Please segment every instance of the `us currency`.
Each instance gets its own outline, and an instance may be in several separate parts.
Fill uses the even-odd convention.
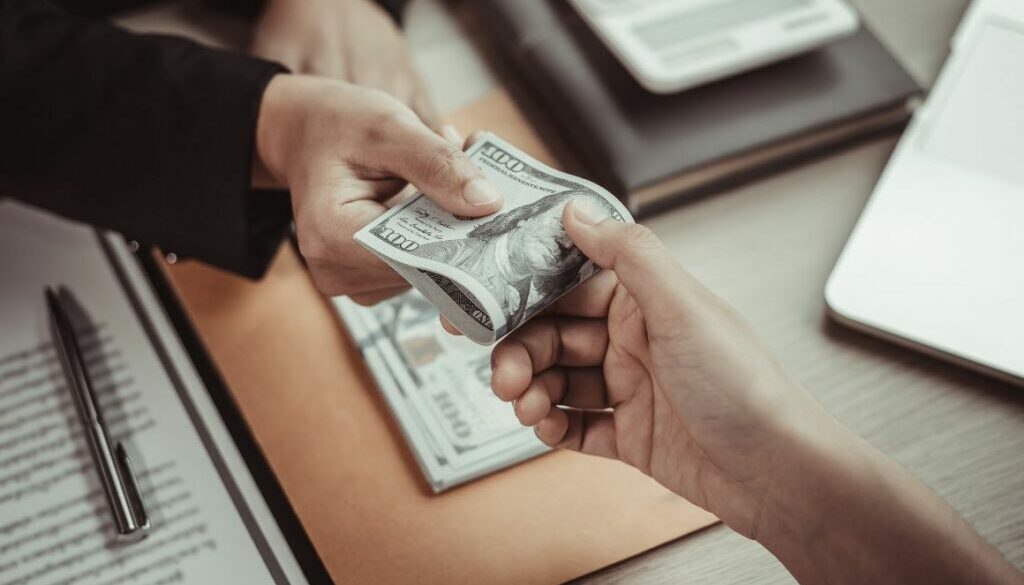
[[[510,408],[494,396],[490,388],[489,350],[462,338],[449,335],[440,327],[437,309],[418,292],[411,291],[370,308],[361,307],[345,298],[335,298],[335,305],[359,346],[382,393],[386,399],[425,475],[435,491],[440,491],[548,451],[529,429],[521,426]]]
[[[507,335],[574,287],[588,279],[600,269],[574,246],[561,221],[563,208],[574,198],[586,198],[616,221],[633,222],[631,215],[611,193],[587,180],[548,167],[489,132],[476,141],[466,154],[505,195],[505,208],[485,218],[459,218],[445,211],[421,193],[377,218],[354,236],[357,241],[386,262],[427,298],[459,330],[475,343],[488,345]]]

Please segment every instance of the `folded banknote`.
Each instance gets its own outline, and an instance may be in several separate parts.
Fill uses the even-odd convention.
[[[575,247],[562,226],[562,209],[575,198],[586,198],[616,221],[633,222],[630,213],[611,193],[589,181],[548,167],[492,134],[484,133],[467,151],[467,155],[505,196],[505,205],[499,212],[483,218],[458,217],[447,212],[420,193],[376,219],[357,233],[354,238],[400,273],[456,327],[471,340],[484,346],[499,340],[600,270]]]

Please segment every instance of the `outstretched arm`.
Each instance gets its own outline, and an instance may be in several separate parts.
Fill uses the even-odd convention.
[[[842,426],[784,372],[737,313],[683,270],[655,236],[643,227],[611,221],[583,200],[568,205],[563,219],[568,234],[584,254],[606,269],[558,302],[554,312],[530,322],[495,348],[492,387],[500,398],[513,402],[521,423],[534,426],[540,439],[549,445],[619,459],[640,469],[676,493],[714,513],[735,530],[764,544],[803,583],[914,583],[1007,584],[1024,582],[1020,574],[949,506],[914,477]]]
[[[468,217],[491,214],[502,206],[502,195],[468,159],[457,142],[434,133],[413,110],[385,92],[323,78],[282,73],[283,67],[259,59],[211,50],[177,38],[130,34],[99,22],[71,17],[38,0],[0,0],[0,196],[9,195],[254,277],[263,272],[293,214],[299,245],[315,282],[328,295],[350,295],[356,302],[371,304],[407,289],[407,283],[385,264],[353,241],[353,234],[386,210],[387,201],[410,182],[447,211]],[[290,190],[290,198],[281,192],[253,191],[252,186]]]
[[[182,39],[157,35],[135,35],[96,20],[71,16],[44,0],[0,0],[0,196],[11,196],[188,255],[255,277],[263,271],[290,219],[288,198],[282,193],[253,193],[250,187],[256,125],[265,85],[284,68],[266,61],[202,47]]]

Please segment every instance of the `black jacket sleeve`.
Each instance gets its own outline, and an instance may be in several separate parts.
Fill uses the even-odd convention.
[[[284,68],[269,62],[203,47],[182,39],[156,35],[135,35],[98,21],[68,15],[45,0],[0,0],[0,196],[11,196],[73,218],[123,232],[128,236],[253,277],[261,275],[290,221],[288,197],[281,192],[253,192],[249,187],[258,111],[265,85]]]
[[[248,18],[254,18],[261,12],[267,0],[205,0],[205,3],[210,6],[221,10]],[[397,23],[401,23],[403,10],[409,0],[376,0],[376,3],[389,13]]]

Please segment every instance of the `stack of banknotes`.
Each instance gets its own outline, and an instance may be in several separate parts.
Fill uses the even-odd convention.
[[[488,217],[472,219],[452,216],[420,193],[387,212],[356,234],[355,239],[399,272],[416,290],[366,309],[344,298],[335,299],[336,307],[354,337],[433,489],[440,491],[530,458],[547,450],[530,429],[519,426],[511,406],[500,401],[490,392],[490,345],[505,336],[600,270],[573,245],[561,222],[563,209],[572,199],[585,198],[616,221],[632,221],[632,217],[613,195],[594,183],[548,167],[495,136],[484,133],[467,151],[467,155],[506,196],[504,209]],[[464,338],[446,333],[439,322],[439,313],[464,334]]]
[[[360,349],[368,366],[432,489],[439,492],[546,452],[547,448],[537,439],[532,430],[519,425],[510,405],[500,401],[490,390],[490,349],[449,333],[440,326],[437,309],[418,292],[411,291],[370,308],[362,307],[343,297],[335,298],[335,305]]]

